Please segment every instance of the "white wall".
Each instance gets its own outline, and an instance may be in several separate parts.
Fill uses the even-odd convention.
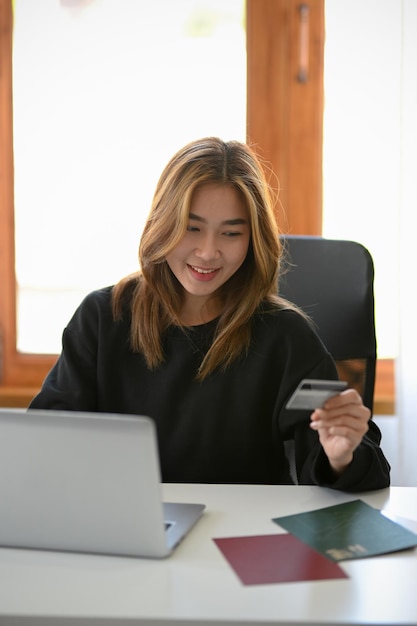
[[[416,243],[417,229],[417,2],[413,0],[403,0],[403,54],[402,81],[401,184],[400,223],[400,273],[399,277],[400,291],[399,309],[400,321],[400,353],[397,382],[398,394],[398,410],[400,434],[400,466],[403,485],[417,486],[417,325],[416,321],[417,301],[417,247]]]
[[[356,239],[368,247],[374,259],[377,336],[379,357],[397,357],[397,416],[378,419],[383,431],[383,446],[394,466],[393,473],[395,484],[417,485],[417,324],[414,320],[417,307],[417,247],[416,243],[417,201],[417,0],[326,0],[325,107],[324,136],[324,235],[334,237]]]
[[[324,210],[323,231],[325,236],[358,240],[371,251],[375,266],[375,288],[378,353],[381,358],[392,358],[398,355],[398,318],[397,297],[391,297],[398,287],[398,213],[400,198],[402,15],[402,0],[326,0],[324,144],[323,157],[323,200]],[[386,245],[389,240],[392,254],[386,255]]]

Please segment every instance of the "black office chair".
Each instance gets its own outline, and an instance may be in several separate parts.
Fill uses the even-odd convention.
[[[374,272],[372,257],[365,247],[353,241],[335,240],[309,236],[284,236],[282,240],[286,250],[282,276],[279,285],[279,293],[303,309],[312,320],[319,335],[336,362],[340,379],[345,380],[359,392],[365,405],[372,410],[373,406],[377,350],[376,345],[374,309],[374,292],[373,288]]]

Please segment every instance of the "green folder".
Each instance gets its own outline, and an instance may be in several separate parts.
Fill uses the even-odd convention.
[[[288,516],[273,518],[274,522],[333,561],[340,561],[374,556],[403,550],[417,546],[417,535],[399,524],[387,518],[378,510],[359,500],[349,502],[328,507]]]

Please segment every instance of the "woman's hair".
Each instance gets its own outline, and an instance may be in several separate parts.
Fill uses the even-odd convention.
[[[248,350],[251,336],[251,319],[261,304],[267,301],[279,304],[277,285],[282,249],[274,212],[273,197],[260,161],[248,145],[237,141],[225,142],[218,138],[208,137],[189,143],[172,157],[163,171],[157,185],[139,247],[140,272],[122,279],[113,289],[113,311],[115,319],[120,319],[129,293],[131,312],[131,345],[134,351],[142,353],[151,369],[158,367],[164,360],[163,339],[164,331],[173,324],[181,326],[180,315],[184,294],[183,288],[169,268],[165,259],[186,233],[193,194],[196,189],[208,184],[231,185],[240,192],[247,209],[251,231],[250,243],[245,261],[231,278],[216,291],[222,305],[213,342],[202,362],[196,378],[201,380],[218,368],[224,369]]]

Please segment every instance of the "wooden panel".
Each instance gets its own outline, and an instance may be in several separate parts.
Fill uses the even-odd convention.
[[[1,382],[7,377],[7,367],[15,335],[15,301],[14,256],[14,209],[13,186],[13,147],[12,122],[12,13],[10,0],[1,0],[0,5],[0,225],[0,270],[1,274],[0,287],[0,358],[1,362],[0,377]]]
[[[0,407],[19,408],[27,408],[30,402],[39,390],[37,387],[32,388],[32,387],[0,387]]]
[[[26,387],[31,386],[38,387],[55,360],[56,356],[24,355],[16,351],[16,287],[14,263],[14,204],[12,94],[12,5],[11,0],[0,0],[0,225],[0,356],[0,384]]]
[[[322,154],[323,98],[324,16],[324,0],[318,0],[308,3],[301,3],[297,0],[247,0],[248,97],[247,109],[248,141],[254,145],[261,157],[271,164],[272,169],[280,184],[280,199],[282,207],[278,207],[281,230],[294,234],[320,234],[322,222]],[[304,69],[306,80],[301,80],[300,73]]]
[[[376,374],[374,413],[376,415],[396,415],[396,387],[395,382],[396,378],[395,365],[395,360],[391,359],[380,359],[377,361]]]

